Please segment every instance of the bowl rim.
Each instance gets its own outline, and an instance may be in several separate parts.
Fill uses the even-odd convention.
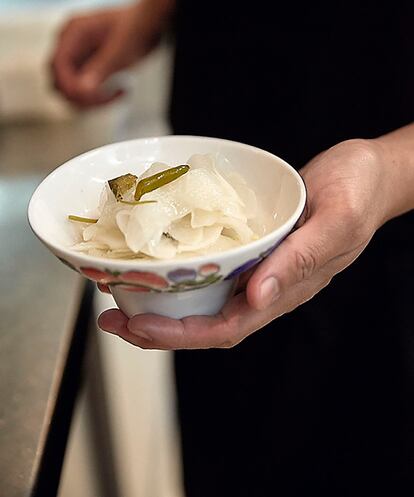
[[[71,158],[55,168],[41,181],[32,194],[28,205],[27,214],[28,222],[33,232],[48,248],[52,248],[61,255],[66,256],[70,259],[74,257],[84,267],[99,266],[114,267],[128,270],[137,269],[140,265],[140,269],[160,268],[168,266],[198,266],[218,259],[223,260],[234,256],[241,257],[245,254],[248,258],[250,252],[255,251],[259,254],[263,246],[270,247],[275,238],[279,238],[294,218],[291,230],[301,216],[305,208],[307,196],[306,185],[301,175],[286,161],[272,153],[255,146],[232,140],[207,136],[191,135],[161,135],[156,136],[137,138],[110,143],[92,149]],[[94,256],[73,250],[53,241],[39,233],[39,228],[33,218],[34,206],[41,188],[57,174],[63,170],[70,168],[74,162],[78,162],[80,159],[117,146],[126,146],[132,143],[142,142],[177,141],[195,140],[220,142],[232,144],[264,155],[280,161],[281,166],[296,178],[300,191],[299,201],[294,211],[282,225],[256,240],[243,245],[220,252],[196,256],[170,259],[119,259]]]

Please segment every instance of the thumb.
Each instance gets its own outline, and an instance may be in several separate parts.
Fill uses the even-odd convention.
[[[287,237],[272,254],[261,263],[249,281],[246,290],[247,300],[252,307],[258,310],[266,309],[291,287],[310,278],[331,260],[343,252],[346,238],[346,228],[337,222],[337,217],[331,212],[316,213],[299,228]]]

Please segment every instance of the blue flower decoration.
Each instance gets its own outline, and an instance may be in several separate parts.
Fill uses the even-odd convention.
[[[197,275],[196,271],[192,269],[180,268],[182,269],[177,269],[168,273],[167,276],[170,280],[176,283],[179,283],[188,281],[192,281],[196,279]]]
[[[246,271],[250,269],[254,266],[259,263],[265,258],[273,252],[282,241],[278,241],[277,243],[271,246],[263,252],[256,258],[248,261],[231,272],[225,279],[226,280],[233,278]]]
[[[248,261],[242,265],[233,270],[233,271],[226,276],[225,280],[231,279],[248,270],[260,262],[261,262],[262,258],[263,257],[257,257],[259,258],[252,259]]]

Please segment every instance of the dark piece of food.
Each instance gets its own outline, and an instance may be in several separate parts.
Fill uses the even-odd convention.
[[[73,215],[68,215],[68,219],[74,221],[86,223],[97,223],[98,219],[95,219],[89,218]]]
[[[141,196],[169,183],[177,179],[187,172],[191,168],[187,165],[181,165],[176,167],[170,168],[143,179],[138,182],[135,193],[135,200],[140,201]]]
[[[134,187],[137,180],[137,176],[129,173],[107,181],[112,192],[117,200],[121,200],[124,194],[129,190]]]

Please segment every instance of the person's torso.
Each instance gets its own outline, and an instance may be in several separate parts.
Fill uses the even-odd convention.
[[[179,0],[176,24],[176,57],[172,111],[173,124],[179,131],[219,136],[243,141],[269,149],[299,167],[321,150],[348,138],[377,136],[411,121],[414,115],[414,80],[413,59],[414,35],[414,8],[407,2],[344,1],[290,2],[242,2],[235,0],[216,0],[205,2],[190,0]]]

